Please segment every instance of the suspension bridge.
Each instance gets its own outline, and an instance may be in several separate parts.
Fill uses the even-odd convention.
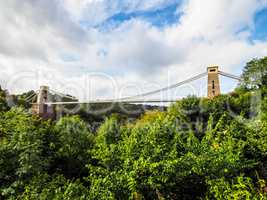
[[[146,97],[161,93],[184,85],[200,79],[206,76],[208,77],[207,82],[207,98],[213,98],[221,94],[220,86],[219,75],[238,81],[241,81],[241,78],[238,76],[221,71],[220,71],[218,66],[214,66],[212,67],[208,67],[206,72],[197,75],[180,82],[163,88],[132,96],[123,98],[115,99],[94,100],[88,101],[79,101],[75,97],[58,92],[51,89],[47,86],[41,86],[40,89],[26,99],[27,102],[32,102],[32,106],[32,112],[44,118],[49,118],[54,112],[54,106],[60,105],[61,106],[66,105],[97,104],[120,103],[136,104],[141,103],[139,104],[146,103],[169,103],[178,101],[178,99],[143,99]],[[59,99],[68,99],[68,101],[55,101],[50,97],[53,95],[59,97]],[[33,99],[37,99],[37,102],[33,102]]]

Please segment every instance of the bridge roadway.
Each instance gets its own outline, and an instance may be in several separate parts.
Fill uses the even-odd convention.
[[[44,102],[42,103],[46,105],[69,105],[86,104],[90,104],[121,103],[133,103],[137,104],[148,103],[170,103],[178,101],[180,99],[170,99],[172,100],[166,99],[138,99],[141,98],[172,89],[191,82],[199,79],[209,74],[207,73],[209,72],[204,72],[188,79],[172,85],[156,90],[141,94],[129,97],[117,99],[109,99],[103,100],[97,99],[99,100],[83,101],[79,101],[72,97],[49,89],[49,91],[59,96],[64,97],[71,99],[72,99],[72,101],[66,102]],[[218,74],[226,77],[240,81],[243,79],[239,77],[219,70]],[[29,98],[26,99],[29,100],[33,98],[33,97],[39,94],[39,93],[31,95]],[[34,103],[32,104],[37,105],[42,105],[42,104]]]
[[[135,104],[142,103],[170,103],[178,101],[179,99],[168,100],[162,99],[164,100],[157,99],[153,99],[155,100],[103,100],[85,101],[81,101],[63,102],[47,102],[43,104],[50,105],[67,105],[84,104],[94,104],[117,103],[137,103]]]

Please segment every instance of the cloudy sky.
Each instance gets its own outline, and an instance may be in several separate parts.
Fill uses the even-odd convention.
[[[46,84],[58,91],[70,93],[84,99],[125,96],[163,87],[183,80],[199,73],[204,72],[209,65],[219,65],[221,70],[234,74],[239,75],[246,62],[253,58],[267,56],[267,0],[145,0],[11,0],[5,1],[1,0],[0,8],[0,84],[12,92],[18,93],[33,89],[37,89],[39,85]],[[177,89],[171,94],[174,98],[189,94],[204,95],[206,87],[206,79],[199,82]],[[237,83],[221,78],[224,92],[230,91]]]

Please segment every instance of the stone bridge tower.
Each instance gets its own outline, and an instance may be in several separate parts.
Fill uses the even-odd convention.
[[[33,104],[32,111],[33,113],[39,115],[41,118],[46,119],[53,118],[54,116],[54,110],[53,106],[45,104],[45,103],[50,101],[51,103],[51,95],[49,93],[49,87],[47,86],[41,86],[39,92],[37,96],[37,103],[35,104]]]
[[[220,95],[221,93],[220,89],[219,74],[219,67],[217,66],[211,66],[213,67],[209,67],[207,68],[208,74],[208,87],[207,94],[208,98],[212,99],[213,98],[216,96]]]

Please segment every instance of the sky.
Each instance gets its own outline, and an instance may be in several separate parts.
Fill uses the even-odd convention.
[[[82,99],[117,98],[137,94],[170,85],[206,71],[207,66],[218,65],[220,70],[237,75],[241,74],[246,62],[252,59],[267,56],[267,0],[132,0],[9,0],[0,2],[0,85],[13,93],[21,93],[32,89],[36,90],[41,85],[47,85],[58,91],[74,95]],[[194,83],[179,88],[167,94],[159,94],[173,98],[179,98],[191,94],[202,96],[206,94],[206,78]],[[222,77],[221,82],[223,92],[228,92],[234,89],[237,83]]]

